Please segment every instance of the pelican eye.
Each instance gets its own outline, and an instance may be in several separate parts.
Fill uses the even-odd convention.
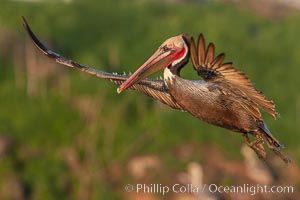
[[[171,49],[165,45],[166,46],[162,46],[161,49],[162,50],[165,52],[169,51]]]

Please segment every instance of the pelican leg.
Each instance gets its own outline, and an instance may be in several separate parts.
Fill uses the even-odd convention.
[[[288,165],[290,162],[291,164],[291,158],[283,153],[281,152],[279,148],[275,147],[271,146],[273,147],[268,147],[278,156]]]
[[[291,164],[291,158],[283,153],[281,152],[281,148],[279,147],[277,147],[273,145],[268,142],[266,142],[269,149],[270,149],[278,156],[288,165],[290,162]],[[267,138],[264,139],[267,141]]]
[[[253,141],[251,141],[248,135],[249,134],[243,134],[243,139],[244,137],[245,142],[249,147],[253,149],[260,159],[265,160],[266,158],[266,154],[265,150],[263,146],[263,140],[264,142],[263,138],[258,136],[257,134],[255,135],[256,139]]]

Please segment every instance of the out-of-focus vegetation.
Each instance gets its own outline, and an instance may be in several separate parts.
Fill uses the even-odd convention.
[[[226,52],[226,61],[233,61],[236,67],[247,74],[255,85],[274,101],[281,117],[275,121],[265,115],[266,121],[271,131],[286,147],[285,151],[290,154],[295,165],[299,164],[300,154],[299,142],[300,116],[300,39],[300,14],[296,12],[275,19],[262,16],[253,11],[244,8],[240,9],[229,4],[221,4],[208,1],[189,1],[182,3],[168,3],[157,1],[74,1],[66,4],[59,1],[36,3],[9,1],[2,1],[0,11],[0,178],[0,199],[114,199],[133,198],[124,193],[124,185],[132,182],[161,183],[165,184],[177,182],[173,175],[185,169],[189,162],[200,162],[211,177],[204,180],[226,184],[237,183],[232,174],[227,174],[218,168],[205,165],[206,161],[216,159],[211,149],[215,148],[222,152],[223,165],[229,160],[241,164],[243,160],[240,149],[244,141],[240,135],[204,123],[186,113],[172,110],[134,91],[126,91],[118,96],[115,86],[104,80],[53,63],[35,49],[22,27],[21,16],[25,16],[34,31],[45,43],[64,56],[93,67],[107,71],[133,71],[145,61],[165,39],[185,32],[196,37],[200,32],[204,34],[207,40],[215,42],[218,53]],[[140,179],[131,175],[128,165],[130,159],[144,155],[151,155],[160,160],[159,169]],[[299,190],[300,186],[299,181],[290,182],[281,172],[291,169],[274,158],[279,174],[279,183],[291,184]],[[184,68],[184,77],[196,78],[190,64]]]

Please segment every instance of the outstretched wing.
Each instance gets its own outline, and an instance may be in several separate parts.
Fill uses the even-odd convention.
[[[121,85],[129,76],[125,74],[124,75],[120,75],[116,73],[110,73],[99,70],[83,65],[72,60],[66,58],[47,48],[35,35],[32,31],[29,25],[23,16],[23,25],[25,29],[34,43],[37,48],[47,56],[52,59],[56,62],[69,67],[75,68],[87,73],[95,75],[100,78],[106,79],[113,83],[117,85]],[[145,79],[130,87],[130,89],[136,90],[141,92],[173,108],[182,110],[182,108],[173,98],[169,93],[168,89],[165,85],[163,80],[159,80]]]
[[[206,81],[210,81],[214,82],[218,84],[225,84],[227,88],[229,88],[236,93],[238,93],[251,101],[252,106],[261,108],[262,109],[274,118],[279,114],[275,111],[275,107],[273,101],[266,99],[263,93],[256,89],[255,89],[247,76],[233,67],[231,62],[223,63],[225,56],[224,52],[215,57],[215,47],[213,43],[210,43],[206,50],[204,37],[200,33],[198,40],[198,44],[196,49],[195,41],[192,37],[190,47],[192,61],[195,69],[202,78]]]

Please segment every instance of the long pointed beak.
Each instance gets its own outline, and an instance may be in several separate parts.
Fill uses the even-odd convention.
[[[139,81],[162,69],[163,69],[167,66],[168,66],[172,59],[170,55],[172,55],[172,51],[170,51],[164,52],[163,50],[159,49],[141,66],[141,67],[124,82],[123,83],[117,90],[118,93],[120,93],[126,89],[133,85]]]

